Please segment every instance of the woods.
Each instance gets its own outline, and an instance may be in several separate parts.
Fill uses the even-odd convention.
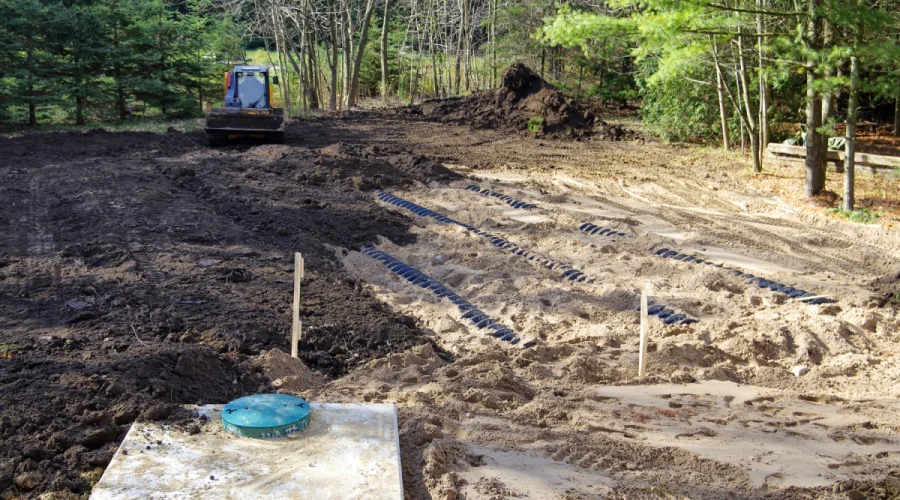
[[[59,121],[65,117],[81,125],[88,119],[123,118],[136,111],[152,108],[168,116],[191,116],[200,112],[202,101],[220,97],[221,75],[226,62],[240,58],[240,34],[232,21],[209,10],[209,5],[199,2],[176,5],[162,0],[116,0],[100,2],[53,2],[30,0],[23,2],[3,0],[0,4],[0,62],[4,70],[0,78],[0,114],[5,120],[24,121],[33,125],[41,121]]]
[[[778,0],[612,0],[604,3],[572,2],[560,4],[507,0],[121,0],[53,3],[45,0],[1,1],[0,61],[5,69],[0,80],[0,116],[4,121],[29,123],[124,118],[136,111],[167,116],[196,116],[219,99],[220,74],[232,64],[248,62],[248,49],[255,49],[265,59],[252,62],[274,66],[283,76],[279,99],[289,117],[314,109],[342,110],[357,106],[361,99],[378,98],[381,106],[460,95],[496,87],[500,70],[521,60],[569,95],[609,105],[639,108],[645,130],[665,140],[700,142],[720,141],[725,150],[739,147],[750,159],[754,172],[762,172],[767,143],[795,137],[806,149],[806,194],[818,195],[824,187],[826,148],[838,134],[836,124],[847,121],[841,140],[831,143],[846,148],[848,181],[852,179],[855,121],[861,117],[876,120],[887,114],[895,121],[894,135],[900,132],[900,70],[896,69],[899,6],[891,2],[819,0],[792,1]]]
[[[737,135],[741,138],[741,150],[748,152],[755,172],[762,172],[763,154],[769,141],[793,133],[783,128],[796,122],[805,124],[796,141],[806,146],[806,195],[819,195],[824,188],[826,148],[843,144],[847,152],[845,208],[853,210],[852,188],[855,123],[859,118],[860,96],[865,95],[870,118],[876,118],[880,107],[898,107],[896,66],[899,5],[889,2],[813,0],[792,3],[775,0],[733,1],[612,1],[601,12],[565,7],[542,31],[544,40],[592,52],[595,41],[614,35],[628,34],[639,64],[647,68],[645,84],[650,91],[643,92],[644,117],[665,136],[684,139],[720,135],[724,149],[730,149],[730,136]],[[846,136],[835,142],[837,123],[846,122]],[[694,114],[670,102],[687,101],[694,104]],[[722,128],[712,127],[716,110]],[[717,107],[709,98],[714,86]],[[689,126],[675,125],[686,119]]]

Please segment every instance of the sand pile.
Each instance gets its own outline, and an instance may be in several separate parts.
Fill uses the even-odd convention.
[[[439,120],[446,123],[466,124],[476,128],[510,129],[520,131],[527,131],[531,122],[533,131],[545,136],[572,136],[577,137],[596,136],[614,140],[623,139],[634,133],[619,126],[611,126],[589,111],[585,110],[576,102],[566,97],[524,64],[516,63],[509,67],[503,75],[501,88],[474,93],[466,97],[426,100],[413,111],[427,118]],[[543,118],[543,126],[538,128],[535,117]]]

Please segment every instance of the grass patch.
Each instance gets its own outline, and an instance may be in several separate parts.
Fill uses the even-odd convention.
[[[535,134],[542,133],[546,125],[546,121],[543,116],[533,116],[528,123],[528,129]]]
[[[105,122],[94,122],[82,125],[64,124],[50,124],[33,127],[22,126],[0,131],[0,136],[13,137],[33,133],[62,132],[83,132],[100,129],[111,132],[148,132],[160,134],[164,134],[171,128],[181,132],[189,132],[201,130],[203,120],[199,118],[181,119],[149,118],[136,118],[138,119],[117,120]]]
[[[848,219],[852,222],[867,223],[867,224],[874,223],[882,216],[879,213],[865,208],[848,211],[840,207],[835,207],[829,210],[829,213],[835,215]]]

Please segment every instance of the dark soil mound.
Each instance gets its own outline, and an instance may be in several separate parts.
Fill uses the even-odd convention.
[[[634,133],[617,126],[610,126],[591,112],[584,109],[576,102],[564,96],[532,70],[520,63],[515,63],[503,73],[501,89],[478,92],[466,97],[426,100],[419,106],[411,109],[413,113],[420,114],[424,117],[447,123],[467,124],[475,128],[509,129],[519,131],[528,130],[530,122],[539,129],[531,131],[547,136],[566,136],[577,137],[596,136],[616,140],[623,139]],[[537,127],[535,117],[540,117],[543,122],[543,127]]]
[[[179,408],[184,403],[223,403],[240,396],[273,390],[269,379],[251,368],[253,358],[263,350],[289,351],[292,253],[303,252],[306,267],[301,305],[304,333],[299,355],[312,369],[334,378],[374,358],[429,342],[429,334],[408,317],[395,313],[342,271],[335,250],[375,244],[381,235],[397,243],[412,243],[411,219],[378,205],[368,190],[459,178],[437,161],[396,146],[375,146],[367,136],[328,119],[289,123],[287,144],[236,144],[214,150],[207,147],[202,133],[143,134],[106,132],[31,134],[0,141],[0,150],[13,159],[0,167],[0,194],[5,210],[0,226],[0,320],[0,497],[34,497],[49,491],[86,495],[135,418],[190,424],[190,416]]]

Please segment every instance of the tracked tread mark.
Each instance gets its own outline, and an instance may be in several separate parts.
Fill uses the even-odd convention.
[[[766,239],[758,236],[750,237],[744,235],[748,232],[745,228],[739,231],[735,230],[737,226],[711,217],[701,216],[692,213],[683,215],[690,221],[691,226],[703,230],[709,237],[721,242],[725,248],[742,248],[762,253],[767,253],[781,257],[787,257],[794,259],[810,272],[825,272],[829,269],[821,265],[819,260],[808,258],[809,253],[798,254],[791,250],[792,241],[781,238],[773,238],[783,241],[788,251],[786,252],[781,248],[763,243]],[[741,245],[735,245],[736,241]],[[722,228],[721,232],[718,228]]]
[[[646,201],[654,205],[667,205],[671,207],[675,207],[684,208],[696,206],[687,201],[676,196],[665,188],[654,182],[647,184],[651,187],[648,189],[641,186],[636,188]]]
[[[723,200],[712,191],[697,183],[692,182],[690,186],[686,185],[679,186],[675,189],[670,189],[682,198],[692,202],[695,207],[714,206],[723,211],[730,214],[736,214],[745,213],[742,208],[730,202]]]
[[[732,225],[710,216],[700,215],[686,208],[670,207],[671,211],[687,222],[687,226],[694,230],[702,230],[710,237],[721,242],[726,248],[744,247],[781,256],[789,256],[798,260],[807,268],[811,268],[815,271],[821,272],[828,270],[815,261],[800,257],[791,250],[795,242],[773,234],[773,239],[779,240],[784,246],[783,248],[766,245],[760,243],[763,239],[756,237],[750,238],[738,233]],[[610,205],[620,207],[624,210],[631,210],[625,205],[606,200]],[[644,214],[657,216],[667,221],[665,215],[652,214],[644,211]],[[749,232],[743,225],[741,233]],[[626,191],[630,198],[634,198],[633,194]],[[722,227],[726,228],[725,232],[718,231]],[[640,201],[646,203],[644,199],[636,198]],[[734,245],[735,241],[741,245]],[[684,225],[683,222],[676,225]]]
[[[26,254],[38,257],[49,255],[56,252],[56,244],[51,231],[45,226],[45,222],[49,217],[49,199],[51,195],[44,187],[38,174],[32,177],[29,182],[29,188],[28,221],[31,225],[31,231],[28,232]]]
[[[900,253],[896,247],[883,246],[878,244],[867,241],[862,241],[857,238],[842,233],[836,234],[810,224],[805,224],[786,220],[780,218],[762,215],[759,219],[764,220],[766,224],[798,230],[815,234],[829,241],[840,243],[840,248],[845,249],[862,246],[881,251],[896,258],[900,258]],[[755,222],[752,218],[745,216],[739,216],[743,220],[749,220]],[[834,228],[835,231],[840,231],[840,228]]]
[[[720,238],[726,241],[730,239],[738,239],[745,245],[753,249],[764,249],[768,247],[771,252],[780,255],[788,255],[807,263],[807,267],[811,267],[818,272],[830,271],[830,269],[821,265],[822,260],[837,266],[845,273],[852,274],[857,271],[858,265],[846,262],[845,256],[835,254],[821,247],[810,248],[809,246],[782,236],[772,231],[763,229],[754,225],[747,227],[752,223],[760,224],[762,222],[758,219],[736,213],[729,216],[742,222],[740,226],[743,233],[756,233],[753,238],[740,236],[733,232],[728,233]],[[719,226],[725,226],[725,223],[712,217],[699,216],[688,210],[671,207],[673,211],[686,218],[693,221],[704,220]],[[780,242],[781,248],[768,245],[760,245],[759,241],[775,241]],[[817,259],[805,258],[800,257],[801,254],[805,256],[821,256]],[[798,253],[796,249],[799,244],[804,250]],[[775,218],[764,218],[768,220],[780,221]],[[699,224],[701,227],[706,226],[706,230],[709,230],[707,225]],[[759,233],[763,233],[765,237],[760,237]]]
[[[746,223],[760,223],[772,225],[778,227],[788,227],[800,230],[813,232],[829,241],[843,241],[843,248],[849,248],[859,243],[894,254],[897,250],[891,248],[851,239],[846,236],[838,236],[812,226],[793,222],[780,218],[762,215],[756,216],[749,216],[729,205],[725,205],[729,210],[731,218],[738,219]],[[833,262],[844,271],[850,274],[856,272],[858,266],[846,263],[846,255],[836,254],[819,246],[811,249],[808,245],[801,244],[806,248],[806,253],[810,255],[820,254],[827,258],[828,262]],[[775,233],[762,229],[754,228],[758,231],[764,231],[768,235],[780,241],[788,248],[794,248],[799,242],[784,237]],[[696,206],[703,206],[700,202]]]
[[[857,271],[858,265],[845,262],[846,257],[837,255],[820,247],[816,247],[812,248],[805,244],[784,237],[772,231],[763,229],[753,226],[752,229],[748,229],[743,225],[735,227],[743,227],[746,232],[763,233],[758,236],[759,240],[772,241],[777,241],[782,243],[788,250],[787,254],[796,257],[800,255],[809,256],[814,256],[819,258],[806,258],[811,262],[827,262],[838,267],[847,274],[852,274]],[[834,271],[818,264],[820,271]],[[793,250],[798,246],[802,247],[801,251]]]
[[[647,215],[652,216],[656,213],[649,211],[637,209],[626,204],[621,203],[614,201],[602,196],[594,195],[590,197],[597,199],[601,203],[632,214],[637,215]]]
[[[49,200],[53,194],[47,192],[40,177],[38,173],[29,179],[29,196],[27,212],[27,222],[32,228],[27,234],[24,254],[36,259],[46,259],[57,252],[56,241],[52,233],[44,223],[50,218]],[[32,295],[32,299],[43,300],[51,300],[56,298],[56,290],[61,278],[60,266],[56,265],[56,258],[49,265],[48,274],[28,277],[26,281],[29,290],[41,290]]]
[[[166,282],[167,276],[164,272],[159,271],[153,264],[151,255],[147,252],[140,251],[142,252],[131,252],[131,255],[136,264],[136,270],[150,283],[154,285],[161,285]]]
[[[799,257],[793,249],[798,243],[773,233],[765,232],[771,235],[771,239],[765,241],[777,240],[784,246],[780,248],[759,243],[765,239],[757,237],[749,238],[734,231],[734,226],[710,216],[703,216],[683,207],[673,206],[669,208],[675,213],[687,220],[692,228],[703,229],[729,246],[733,245],[733,241],[737,240],[749,249],[762,250],[781,256],[787,255],[807,264],[803,267],[811,268],[818,272],[828,271],[818,261]],[[720,227],[724,226],[728,231],[722,234],[710,229],[710,225]],[[742,233],[752,232],[742,225]],[[802,254],[806,256],[817,254],[807,251]],[[635,194],[625,190],[630,197],[635,198]],[[647,202],[638,197],[638,201]]]

